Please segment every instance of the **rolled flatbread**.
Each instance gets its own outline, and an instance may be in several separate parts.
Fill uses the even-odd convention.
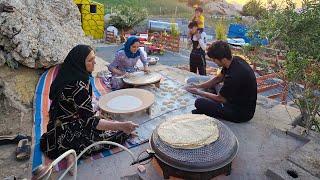
[[[159,125],[157,132],[161,140],[170,146],[174,148],[187,149],[196,149],[204,146],[210,144],[218,139],[219,135],[219,131],[217,125],[213,119],[213,118],[204,115],[188,114],[184,114],[186,115],[181,115],[170,118],[163,123]]]

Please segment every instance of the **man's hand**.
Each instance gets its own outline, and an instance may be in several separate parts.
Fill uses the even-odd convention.
[[[196,88],[192,87],[187,87],[186,90],[191,93],[194,94],[199,94],[200,92],[200,90]]]
[[[199,88],[199,85],[198,85],[194,83],[191,83],[187,85],[186,88]]]
[[[198,33],[194,35],[196,36],[198,40],[201,38],[201,34]]]

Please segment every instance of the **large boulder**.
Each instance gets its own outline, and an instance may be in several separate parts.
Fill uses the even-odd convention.
[[[2,66],[0,69],[0,131],[0,135],[7,135],[13,133],[26,133],[31,135],[32,125],[32,117],[33,101],[35,90],[40,74],[42,74],[43,70],[37,70],[29,68],[23,67],[19,67],[16,71],[6,66]]]
[[[31,68],[36,68],[49,67],[62,62],[69,51],[77,44],[91,44],[89,39],[85,38],[81,25],[81,16],[76,4],[73,3],[73,0],[48,0],[44,1],[32,0],[0,0],[0,4],[4,4],[8,6],[13,6],[13,12],[0,11],[0,65],[3,64],[4,60],[11,62],[17,62]]]

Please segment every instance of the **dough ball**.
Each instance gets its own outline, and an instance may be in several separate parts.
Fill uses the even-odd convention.
[[[170,104],[166,101],[165,101],[161,104],[166,105]]]
[[[168,104],[167,107],[171,109],[172,107],[173,109],[173,105],[172,104]]]

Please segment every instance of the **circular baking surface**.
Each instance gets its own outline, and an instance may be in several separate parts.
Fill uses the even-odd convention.
[[[130,89],[125,89],[114,91],[105,95],[102,96],[99,101],[99,106],[101,110],[108,113],[119,114],[125,114],[132,113],[144,110],[148,108],[154,103],[155,99],[154,94],[148,91],[142,89],[132,88]]]
[[[153,150],[156,154],[156,157],[168,165],[182,170],[193,172],[205,172],[215,170],[225,166],[231,162],[237,154],[238,148],[238,141],[236,137],[232,131],[224,124],[216,119],[212,118],[212,120],[216,122],[219,130],[219,137],[216,141],[209,144],[200,148],[194,149],[182,149],[174,148],[170,146],[166,143],[161,140],[159,136],[157,131],[159,126],[154,130],[150,139],[150,145]]]
[[[139,71],[137,72],[131,73],[129,77],[127,77],[123,78],[123,81],[127,84],[140,86],[142,85],[146,85],[156,83],[160,81],[162,77],[159,73],[151,72],[147,74],[141,71]]]

